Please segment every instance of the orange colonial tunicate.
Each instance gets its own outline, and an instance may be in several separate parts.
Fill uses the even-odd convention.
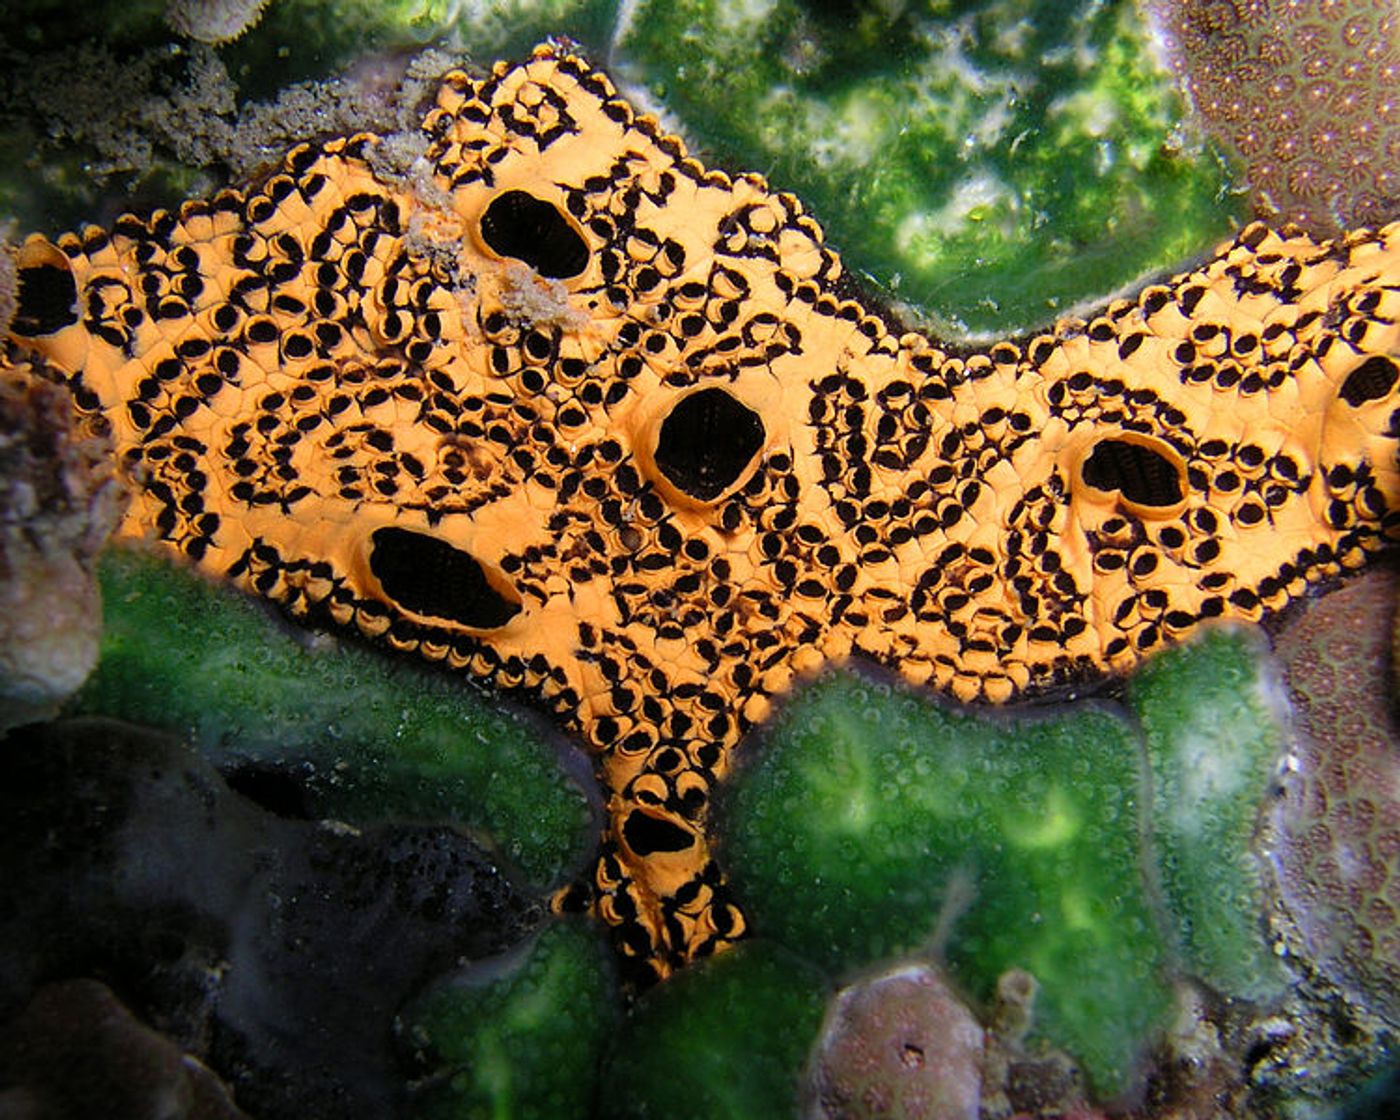
[[[481,79],[450,72],[421,124],[427,172],[388,184],[371,171],[374,134],[300,145],[258,186],[24,247],[13,339],[70,386],[85,424],[110,436],[134,495],[122,532],[153,541],[313,622],[344,626],[544,702],[596,752],[609,818],[592,882],[568,896],[610,921],[637,977],[659,976],[745,932],[706,835],[711,796],[740,737],[801,672],[860,653],[965,700],[996,700],[1122,669],[1213,618],[1256,619],[1375,551],[1395,526],[1400,228],[1360,231],[1332,243],[1252,224],[1200,268],[1036,337],[955,356],[848,299],[840,261],[795,197],[704,167],[569,50],[550,45]]]

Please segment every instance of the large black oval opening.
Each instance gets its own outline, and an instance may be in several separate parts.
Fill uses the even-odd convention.
[[[659,852],[677,852],[685,850],[694,844],[694,837],[690,832],[672,823],[634,809],[628,816],[623,826],[623,836],[628,846],[636,855],[644,857]]]
[[[481,235],[486,244],[499,255],[518,259],[528,264],[543,276],[555,279],[566,279],[580,274],[589,262],[586,242],[554,205],[520,190],[509,190],[501,193],[491,201],[481,219]]]
[[[1172,507],[1184,499],[1180,469],[1177,463],[1165,454],[1135,441],[1107,437],[1097,443],[1082,469],[1082,478],[1086,484],[1104,492],[1118,492],[1128,501],[1147,507]]]
[[[1369,401],[1382,399],[1391,392],[1400,376],[1395,362],[1384,356],[1376,355],[1369,358],[1351,372],[1344,381],[1338,394],[1349,406],[1358,407]]]
[[[657,467],[670,482],[685,494],[702,501],[713,500],[736,483],[749,463],[764,445],[765,429],[758,415],[726,391],[718,388],[707,388],[683,397],[667,416],[661,425],[654,457]]]
[[[76,282],[68,269],[51,264],[40,264],[18,269],[16,306],[10,328],[14,334],[24,337],[38,337],[52,334],[78,321]]]
[[[402,609],[416,614],[443,619],[474,628],[493,629],[504,625],[521,610],[519,602],[506,597],[490,583],[481,564],[472,556],[431,535],[390,526],[374,531],[369,566],[385,594]]]

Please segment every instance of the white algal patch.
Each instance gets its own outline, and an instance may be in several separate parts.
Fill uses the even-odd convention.
[[[1223,804],[1231,802],[1249,786],[1256,784],[1252,758],[1242,757],[1237,744],[1224,745],[1218,729],[1192,728],[1189,734],[1183,734],[1175,745],[1181,782],[1173,797],[1168,814],[1176,834],[1187,836],[1199,835],[1218,818]]]
[[[896,245],[902,254],[940,254],[942,242],[965,232],[971,224],[989,217],[1016,210],[1020,204],[1016,194],[998,177],[985,170],[978,170],[958,183],[950,198],[939,209],[914,212],[901,222],[896,233]]]
[[[815,101],[801,100],[790,87],[778,86],[768,92],[758,110],[760,116],[768,119],[801,120],[799,139],[813,165],[823,169],[857,169],[870,166],[877,161],[882,151],[893,139],[894,118],[888,94],[877,91],[855,90],[835,104],[830,105]]]
[[[1121,114],[1119,105],[1103,90],[1088,88],[1054,99],[1047,108],[1046,123],[1068,124],[1092,138],[1104,139],[1119,121]]]
[[[728,0],[715,6],[715,17],[718,30],[733,34],[745,34],[758,31],[761,25],[769,19],[777,5],[775,0]]]

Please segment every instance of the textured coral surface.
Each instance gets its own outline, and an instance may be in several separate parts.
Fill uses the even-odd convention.
[[[1143,9],[1161,24],[1167,52],[1203,118],[1244,160],[1250,187],[1265,214],[1297,222],[1319,234],[1394,219],[1400,202],[1400,179],[1394,165],[1400,150],[1400,105],[1395,92],[1400,73],[1400,17],[1391,5],[1355,0],[1147,0]]]
[[[1300,731],[1296,757],[1273,815],[1278,830],[1277,853],[1284,896],[1299,925],[1310,958],[1334,978],[1400,1023],[1400,764],[1392,680],[1374,668],[1387,662],[1396,580],[1394,570],[1384,569],[1367,574],[1318,603],[1279,643],[1279,655],[1287,671]]]

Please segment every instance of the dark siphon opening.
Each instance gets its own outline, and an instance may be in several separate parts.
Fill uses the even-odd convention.
[[[520,604],[505,597],[490,584],[480,563],[468,554],[431,535],[388,526],[374,531],[370,567],[386,595],[404,610],[481,629],[493,629],[504,625],[520,611]]]
[[[704,501],[713,500],[736,483],[748,464],[763,446],[766,432],[758,415],[727,392],[718,388],[707,388],[683,397],[661,424],[655,456],[656,465],[670,482],[689,496]]]
[[[78,321],[76,284],[70,270],[46,264],[19,269],[17,303],[11,326],[13,334],[28,337],[36,337],[52,334]]]
[[[1141,506],[1170,507],[1182,500],[1181,476],[1176,464],[1163,454],[1136,442],[1110,438],[1099,441],[1083,467],[1082,476],[1085,483],[1105,492],[1117,491],[1126,499]]]
[[[587,244],[554,205],[520,190],[508,190],[495,197],[488,206],[481,219],[481,234],[487,245],[499,255],[520,260],[528,264],[545,278],[566,279],[580,274],[587,265],[589,256]]]
[[[1395,386],[1400,373],[1394,361],[1381,355],[1374,355],[1353,370],[1344,381],[1338,394],[1349,406],[1358,407],[1367,402],[1381,399],[1390,393]]]
[[[656,818],[634,809],[627,818],[623,826],[623,836],[629,848],[636,854],[643,857],[658,852],[678,852],[689,848],[694,842],[693,836],[686,830],[665,820]]]

